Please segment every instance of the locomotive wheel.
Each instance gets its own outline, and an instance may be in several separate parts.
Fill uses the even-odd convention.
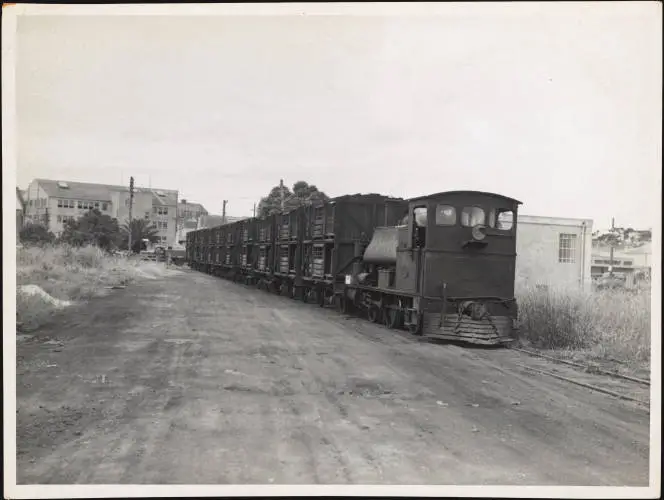
[[[390,329],[394,329],[399,327],[402,319],[402,314],[400,310],[395,308],[386,308],[383,313],[383,317],[385,325]]]
[[[367,316],[370,322],[376,323],[380,322],[381,316],[381,310],[376,305],[372,305],[368,307],[367,312]]]

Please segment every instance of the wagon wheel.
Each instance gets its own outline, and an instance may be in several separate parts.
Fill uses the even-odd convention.
[[[383,316],[384,322],[387,327],[391,329],[394,329],[399,327],[402,321],[402,311],[396,308],[388,307],[384,311]]]
[[[422,335],[422,313],[411,312],[411,320],[414,320],[414,322],[408,324],[408,332],[414,335]]]
[[[374,323],[378,323],[380,321],[381,317],[381,309],[377,306],[372,304],[368,307],[367,312],[368,320]]]

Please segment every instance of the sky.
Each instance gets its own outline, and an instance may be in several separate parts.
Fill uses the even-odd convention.
[[[17,182],[24,189],[34,177],[126,185],[133,174],[137,185],[179,190],[181,198],[201,203],[212,213],[221,213],[223,199],[228,200],[228,215],[251,215],[254,204],[282,179],[288,185],[303,179],[332,196],[369,191],[405,197],[468,188],[496,192],[522,200],[521,214],[594,219],[594,227],[607,227],[614,216],[617,225],[639,228],[658,226],[661,196],[661,5],[655,2],[625,4],[554,4],[526,8],[520,3],[438,9],[438,15],[383,15],[377,6],[374,15],[298,16],[103,16],[20,16],[17,23],[16,92]]]

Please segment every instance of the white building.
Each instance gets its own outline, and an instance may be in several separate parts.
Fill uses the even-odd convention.
[[[50,231],[57,235],[61,233],[67,220],[76,219],[90,209],[97,209],[102,213],[118,220],[120,225],[127,222],[129,214],[129,190],[127,186],[122,186],[41,179],[34,179],[27,188],[25,199],[25,220],[47,224]],[[163,244],[172,245],[175,240],[176,228],[178,191],[135,187],[132,214],[133,219],[141,218],[151,221],[158,230],[157,236]]]
[[[591,273],[592,238],[592,219],[580,219],[519,215],[517,231],[516,287],[543,285],[553,288],[573,288],[590,290],[592,286]]]

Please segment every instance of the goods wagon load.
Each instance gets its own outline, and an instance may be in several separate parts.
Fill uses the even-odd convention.
[[[514,293],[517,212],[519,201],[498,194],[473,191],[451,191],[407,200],[375,194],[343,196],[262,218],[249,219],[212,229],[228,236],[215,239],[201,229],[187,239],[187,257],[192,268],[219,275],[322,306],[334,305],[345,313],[360,313],[373,322],[382,322],[390,328],[405,328],[413,334],[475,343],[496,344],[510,341],[514,336],[517,308]],[[209,255],[226,255],[224,265],[211,264]]]

